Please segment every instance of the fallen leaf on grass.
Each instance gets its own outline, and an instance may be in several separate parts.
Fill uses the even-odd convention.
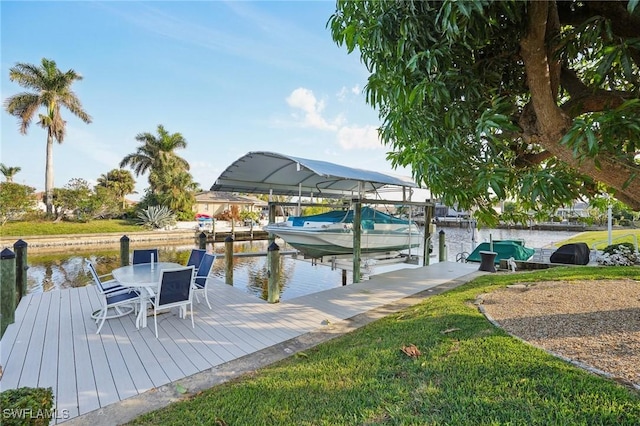
[[[417,347],[412,344],[407,346],[403,346],[401,350],[404,353],[408,356],[414,358],[416,358],[421,355],[421,353]]]
[[[441,331],[441,334],[447,334],[455,331],[459,331],[461,329],[457,328],[451,328]]]

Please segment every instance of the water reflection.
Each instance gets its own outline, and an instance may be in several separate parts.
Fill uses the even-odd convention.
[[[92,278],[84,263],[84,259],[89,259],[94,265],[99,275],[109,274],[112,270],[120,266],[120,251],[117,245],[105,248],[75,249],[70,252],[47,253],[29,252],[28,259],[29,268],[27,272],[28,294],[84,286],[93,283]],[[336,270],[332,271],[328,268],[293,259],[289,256],[280,256],[280,279],[278,283],[280,298],[284,300],[324,289],[342,285],[341,272]],[[256,257],[234,257],[233,266],[233,285],[266,300],[268,288],[268,265],[266,255]],[[194,246],[190,244],[156,246],[159,250],[159,257],[161,261],[186,264],[190,251]],[[269,241],[253,241],[251,242],[234,242],[234,253],[266,253]],[[212,275],[220,281],[225,281],[225,261],[217,258],[212,269]],[[224,254],[225,249],[224,242],[207,246],[209,252]],[[292,249],[282,242],[279,242],[282,251]]]
[[[84,258],[90,259],[94,264],[99,275],[105,275],[120,266],[120,253],[118,245],[105,247],[81,248],[68,249],[64,252],[50,253],[29,250],[28,263],[30,267],[27,272],[28,292],[33,293],[83,286],[92,283],[92,279],[84,264]],[[296,260],[288,256],[281,256],[280,263],[281,276],[278,283],[281,301],[342,285],[342,272],[338,269],[334,270],[324,265],[314,265],[306,261]],[[268,265],[266,256],[258,257],[235,257],[233,262],[234,286],[266,300],[268,288]],[[528,247],[537,248],[557,243],[575,235],[576,232],[516,230],[484,230],[476,233],[476,244],[490,239],[523,239]],[[442,228],[445,232],[448,255],[447,259],[454,261],[457,253],[464,251],[471,252],[471,230],[455,228]],[[136,248],[158,247],[160,259],[164,261],[186,264],[192,244],[168,244],[164,245],[136,245]],[[254,241],[252,242],[234,242],[234,253],[266,253],[269,241]],[[214,263],[212,275],[221,281],[225,281],[225,261],[218,258]],[[223,254],[225,249],[224,242],[207,246],[209,251]],[[438,230],[434,236],[434,252],[431,262],[438,258]],[[283,241],[277,240],[281,251],[292,250]],[[352,274],[347,272],[347,283],[352,283]]]

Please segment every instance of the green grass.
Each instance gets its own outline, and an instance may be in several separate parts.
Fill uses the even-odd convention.
[[[8,222],[0,228],[0,232],[4,236],[22,236],[45,235],[84,234],[119,232],[129,232],[142,231],[145,229],[131,221],[114,219],[115,220],[96,220],[84,223],[78,222],[64,222],[40,221],[18,222]]]
[[[614,382],[588,373],[508,335],[488,322],[472,303],[478,295],[517,282],[548,280],[598,279],[623,277],[640,279],[640,268],[609,267],[605,268],[555,268],[543,271],[512,274],[493,274],[481,277],[456,289],[432,298],[345,335],[244,377],[186,398],[165,408],[140,417],[129,424],[136,425],[334,425],[640,425],[640,394]],[[401,352],[401,346],[415,344],[423,353],[416,360]],[[449,329],[460,329],[445,333]]]
[[[608,231],[586,231],[560,243],[555,244],[559,246],[563,244],[583,242],[587,244],[591,249],[595,243],[596,244],[596,248],[600,250],[604,249],[608,244]],[[612,231],[612,242],[615,243],[629,242],[635,244],[637,240],[640,240],[640,229],[617,229]]]

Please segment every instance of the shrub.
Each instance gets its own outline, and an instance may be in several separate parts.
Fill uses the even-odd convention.
[[[162,229],[167,228],[176,224],[176,218],[174,213],[170,209],[165,206],[159,206],[151,206],[137,213],[138,219],[138,223],[149,229]]]
[[[52,418],[57,417],[53,408],[53,392],[51,387],[47,388],[36,388],[22,387],[22,388],[6,390],[0,393],[0,406],[2,410],[1,424],[5,426],[20,425],[48,425]]]
[[[625,242],[623,243],[613,244],[605,247],[602,254],[598,256],[597,261],[598,264],[606,266],[632,266],[639,260],[635,250],[635,246],[631,243]]]

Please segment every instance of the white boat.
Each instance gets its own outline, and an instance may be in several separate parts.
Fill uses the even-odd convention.
[[[350,210],[335,210],[329,212],[311,216],[304,216],[290,217],[285,222],[270,224],[262,228],[266,231],[274,234],[296,249],[303,253],[306,257],[319,258],[330,255],[348,254],[353,253],[353,220],[354,212]],[[362,253],[384,252],[399,251],[420,246],[422,238],[420,230],[416,224],[404,219],[397,218],[369,207],[363,207],[361,217],[361,239],[360,244]]]

